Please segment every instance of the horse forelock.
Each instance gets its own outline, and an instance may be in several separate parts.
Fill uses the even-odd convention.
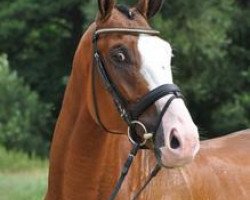
[[[128,6],[123,4],[118,4],[120,5],[116,5],[116,8],[129,19],[132,20],[133,18],[133,14]]]

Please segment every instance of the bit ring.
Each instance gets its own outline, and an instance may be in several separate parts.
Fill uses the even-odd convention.
[[[141,122],[137,120],[135,120],[131,122],[131,124],[135,124],[140,126],[144,131],[143,138],[145,139],[138,145],[143,146],[146,144],[147,140],[152,138],[153,136],[153,134],[152,133],[148,133],[148,132],[145,125]],[[131,128],[132,127],[128,126],[128,137],[131,143],[134,144],[139,144],[135,141],[134,141],[131,135]]]

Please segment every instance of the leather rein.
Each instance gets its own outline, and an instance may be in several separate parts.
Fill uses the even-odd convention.
[[[141,34],[152,35],[159,35],[159,31],[154,30],[150,29],[118,28],[104,28],[96,30],[93,36],[94,55],[94,59],[95,65],[92,69],[92,95],[94,107],[95,116],[98,123],[105,131],[115,134],[121,134],[121,133],[109,130],[102,122],[100,118],[98,105],[97,101],[96,86],[96,68],[99,73],[98,73],[103,81],[105,88],[111,96],[122,119],[127,123],[128,127],[128,138],[132,144],[132,148],[125,163],[123,167],[119,178],[113,190],[109,200],[114,200],[117,196],[122,184],[139,149],[145,148],[145,145],[148,140],[154,141],[155,135],[161,123],[162,118],[164,114],[167,110],[171,103],[174,99],[183,97],[180,90],[177,85],[173,84],[165,84],[158,87],[151,91],[150,91],[137,102],[132,105],[129,104],[126,100],[121,94],[116,85],[112,80],[106,69],[101,53],[98,48],[98,42],[100,35],[111,34],[120,34],[133,35],[137,36]],[[164,106],[160,114],[156,124],[152,132],[148,132],[147,127],[141,122],[138,119],[143,113],[146,109],[153,105],[156,101],[169,94],[172,94]],[[142,187],[137,191],[131,200],[136,200],[140,194],[161,169],[161,163],[159,160],[158,156],[156,156],[158,162],[149,175],[146,180]],[[139,126],[144,132],[142,139],[137,133],[135,126]],[[157,150],[154,148],[155,154]]]

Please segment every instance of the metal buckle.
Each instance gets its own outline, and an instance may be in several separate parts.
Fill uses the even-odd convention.
[[[148,133],[148,132],[145,126],[142,122],[135,120],[130,123],[132,124],[136,124],[141,126],[144,131],[143,137],[144,139],[144,141],[143,141],[138,145],[143,146],[146,144],[147,140],[151,139],[153,137],[153,133]],[[133,144],[137,144],[137,142],[133,140],[131,134],[131,129],[129,125],[128,127],[128,137],[131,143]]]

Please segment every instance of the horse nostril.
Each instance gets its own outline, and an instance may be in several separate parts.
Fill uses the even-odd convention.
[[[176,130],[172,130],[170,134],[170,148],[174,149],[178,149],[180,147],[180,143],[178,139],[175,135],[174,132]]]

